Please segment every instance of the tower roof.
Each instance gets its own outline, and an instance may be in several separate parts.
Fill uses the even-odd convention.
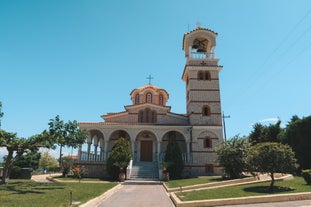
[[[211,33],[213,37],[214,36],[217,36],[218,34],[218,33],[212,30],[205,28],[198,27],[184,34],[183,39],[183,44],[182,48],[184,51],[185,47],[185,42],[187,37],[191,34],[202,32],[204,32]]]

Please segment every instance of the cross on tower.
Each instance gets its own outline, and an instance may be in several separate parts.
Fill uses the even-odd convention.
[[[199,64],[203,66],[204,65],[206,65],[206,62],[203,61]]]
[[[151,80],[154,78],[150,75],[145,79],[149,79],[149,84],[151,84]]]

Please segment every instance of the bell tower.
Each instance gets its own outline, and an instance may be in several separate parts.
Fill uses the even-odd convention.
[[[186,101],[187,113],[189,117],[189,124],[192,125],[218,126],[222,126],[221,113],[220,88],[219,85],[219,73],[223,67],[218,64],[219,59],[216,58],[215,51],[217,33],[211,30],[205,28],[201,28],[199,24],[197,28],[185,34],[183,38],[183,49],[185,53],[186,61],[182,77],[182,80],[186,82]]]

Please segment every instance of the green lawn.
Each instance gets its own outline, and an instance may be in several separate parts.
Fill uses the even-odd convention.
[[[79,179],[72,176],[69,176],[65,178],[66,177],[60,176],[56,176],[54,177],[53,175],[53,179],[54,178],[58,180],[65,181],[63,182],[68,181],[77,181],[78,183]],[[81,178],[80,182],[81,180],[81,182],[86,181],[107,181],[107,182],[111,181],[111,180],[104,178]]]
[[[72,191],[73,197],[73,201],[79,201],[83,203],[91,199],[100,195],[106,191],[117,185],[116,183],[100,183],[102,184],[94,183],[38,183],[33,181],[27,180],[10,180],[8,184],[0,185],[0,207],[60,207],[69,206],[69,199],[70,191]]]
[[[168,186],[166,187],[173,188],[187,186],[189,186],[199,184],[203,184],[213,182],[223,181],[221,180],[223,179],[219,176],[203,176],[205,177],[193,178],[184,179],[176,180],[170,180],[169,182],[165,182],[165,184]]]
[[[270,194],[290,193],[307,192],[311,192],[311,185],[306,185],[304,179],[300,177],[295,177],[294,179],[285,181],[280,181],[275,183],[275,189],[273,193],[268,190],[270,182],[261,183],[245,185],[226,187],[207,190],[201,190],[197,191],[185,192],[176,193],[180,200],[184,201],[199,200],[211,199],[226,198],[240,197],[249,196],[256,196]]]

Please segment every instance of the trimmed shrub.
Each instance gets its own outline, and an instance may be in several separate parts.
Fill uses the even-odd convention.
[[[308,170],[302,170],[302,176],[306,182],[308,184],[306,185],[311,185],[311,169],[306,169]]]
[[[122,170],[125,171],[131,159],[131,150],[129,141],[123,138],[119,138],[115,143],[111,151],[107,160],[107,171],[109,175],[112,179],[117,180],[119,176],[119,174]]]
[[[182,157],[182,153],[177,141],[172,138],[170,138],[168,143],[164,159],[164,162],[166,162],[168,166],[167,165],[167,170],[169,173],[170,179],[177,179],[181,178],[182,170],[183,172],[184,165]]]

